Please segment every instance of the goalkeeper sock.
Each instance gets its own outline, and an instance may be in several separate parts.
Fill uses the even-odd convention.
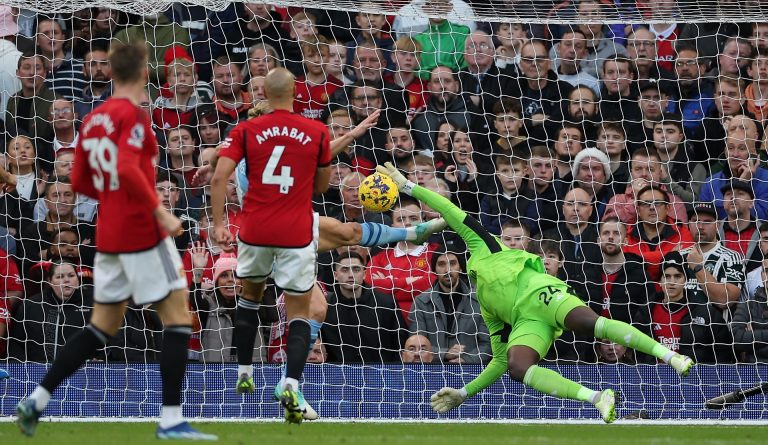
[[[403,228],[395,228],[383,224],[366,222],[361,224],[362,233],[360,246],[371,247],[409,239],[407,229]],[[415,239],[415,228],[413,231],[413,239]]]
[[[631,348],[638,351],[655,357],[666,362],[674,355],[674,353],[653,339],[632,326],[620,321],[607,318],[600,316],[595,324],[595,337],[599,339],[608,339],[615,343]]]
[[[191,326],[187,325],[177,325],[173,326],[166,326],[163,331],[162,348],[160,358],[160,370],[162,381],[162,407],[180,407],[181,403],[181,393],[188,357],[188,349],[189,341],[192,331]]]
[[[543,393],[558,397],[593,403],[599,392],[591,390],[576,382],[570,380],[551,370],[533,365],[526,372],[523,381],[524,384],[537,390]]]
[[[255,341],[259,324],[259,312],[260,304],[240,297],[237,302],[235,329],[235,345],[237,350],[238,362],[240,366],[239,371],[243,374],[243,369],[247,369],[247,375],[251,375],[251,368],[253,360],[253,353]]]
[[[64,380],[76,371],[89,359],[93,358],[96,352],[100,349],[104,347],[109,339],[108,335],[99,329],[89,323],[86,327],[69,340],[56,356],[53,364],[41,382],[39,386],[46,390],[49,396]],[[47,399],[43,405],[43,400],[35,402],[43,406],[38,405],[37,408],[41,411],[47,404]],[[185,354],[187,349],[185,344]]]
[[[309,350],[309,341],[311,328],[308,320],[301,318],[294,318],[289,323],[289,332],[286,350],[287,355],[286,366],[286,379],[295,379],[297,382],[301,377],[308,354]]]

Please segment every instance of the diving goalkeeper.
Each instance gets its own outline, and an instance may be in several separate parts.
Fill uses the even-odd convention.
[[[569,293],[569,287],[562,281],[545,273],[542,261],[538,256],[523,251],[508,248],[482,227],[480,223],[442,196],[407,180],[390,162],[376,168],[379,172],[391,176],[401,191],[423,202],[442,215],[448,225],[464,239],[471,253],[467,266],[469,277],[476,284],[481,313],[491,335],[493,358],[480,375],[461,389],[444,387],[431,397],[432,408],[439,413],[444,413],[458,406],[493,383],[508,370],[510,377],[545,394],[592,403],[599,411],[604,421],[611,424],[616,418],[614,390],[593,391],[537,364],[564,329],[612,341],[656,357],[672,366],[682,376],[687,375],[694,363],[689,357],[671,351],[628,324],[598,316],[576,296]]]

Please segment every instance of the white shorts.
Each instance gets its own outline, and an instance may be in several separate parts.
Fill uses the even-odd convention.
[[[187,288],[187,283],[181,260],[172,237],[167,237],[154,248],[142,252],[114,254],[97,253],[95,258],[94,277],[94,301],[103,304],[113,304],[125,301],[132,297],[137,306],[156,303],[166,298],[169,293],[174,290]]]
[[[313,213],[313,239],[308,246],[300,248],[282,248],[251,245],[238,240],[238,247],[236,275],[240,278],[255,282],[262,282],[270,276],[274,279],[276,285],[282,289],[286,294],[300,295],[309,292],[315,284],[317,268],[317,247],[319,235],[319,214]]]

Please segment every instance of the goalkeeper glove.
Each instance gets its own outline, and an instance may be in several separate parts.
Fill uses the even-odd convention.
[[[444,387],[431,396],[431,405],[434,411],[442,414],[462,404],[467,399],[467,393],[465,389],[456,389],[448,387]]]
[[[376,168],[377,172],[391,177],[393,181],[397,186],[400,191],[410,195],[412,189],[415,184],[407,179],[391,162],[386,162],[383,166],[379,164]]]

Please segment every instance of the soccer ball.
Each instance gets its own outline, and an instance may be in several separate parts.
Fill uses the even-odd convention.
[[[360,185],[358,194],[360,202],[366,210],[373,212],[385,212],[392,208],[397,200],[399,193],[398,187],[394,182],[391,177],[377,172],[365,178]]]

